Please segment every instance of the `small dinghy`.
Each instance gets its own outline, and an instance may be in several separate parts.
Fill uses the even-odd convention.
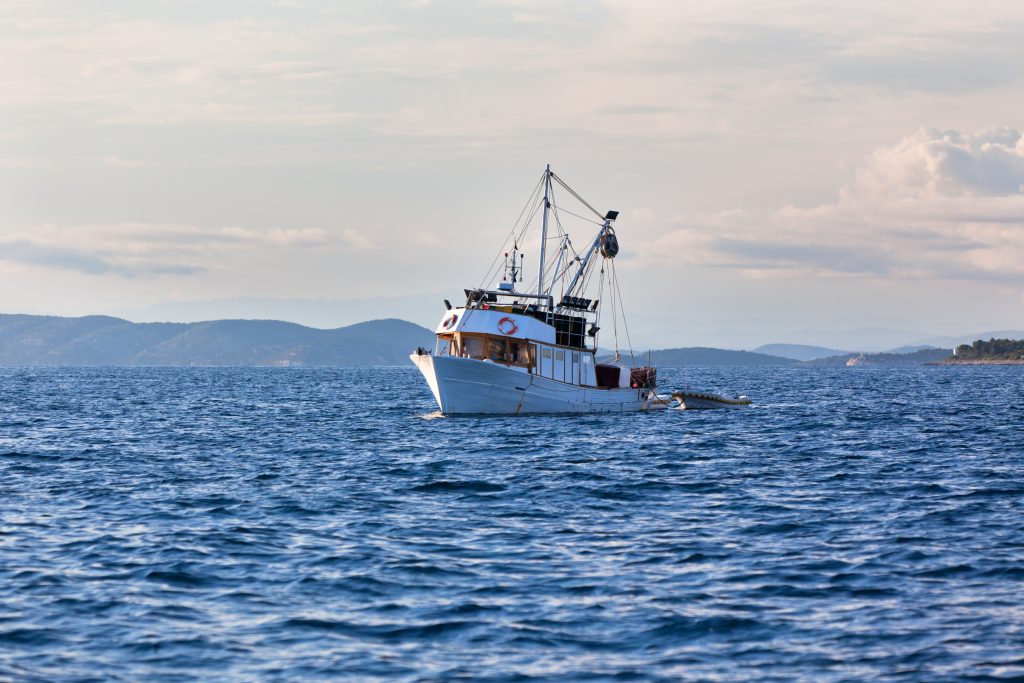
[[[736,408],[747,407],[752,404],[751,400],[745,395],[736,396],[731,398],[714,393],[684,390],[674,392],[671,397],[680,403],[678,408],[683,410],[726,408]]]

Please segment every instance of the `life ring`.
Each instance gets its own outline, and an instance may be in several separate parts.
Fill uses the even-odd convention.
[[[458,319],[458,314],[453,314],[443,322],[443,326],[446,330],[450,329],[457,323]]]
[[[513,318],[506,316],[498,321],[497,325],[498,329],[502,334],[511,335],[515,333],[518,329],[518,325]]]

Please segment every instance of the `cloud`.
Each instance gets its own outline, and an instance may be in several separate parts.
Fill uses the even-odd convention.
[[[643,252],[664,255],[652,258],[663,265],[673,262],[740,270],[750,277],[848,276],[987,280],[1001,282],[1024,283],[1024,137],[1013,128],[992,128],[970,133],[922,129],[892,146],[878,149],[858,168],[851,183],[840,189],[838,202],[812,207],[783,206],[769,211],[735,210],[708,215],[653,240]]]
[[[904,97],[909,93],[963,93],[1021,81],[1022,75],[1017,66],[1024,55],[1024,25],[1019,7],[1003,12],[932,2],[872,3],[871,12],[853,13],[810,3],[789,3],[784,12],[770,3],[759,6],[736,2],[645,3],[632,0],[609,0],[616,17],[615,43],[618,68],[634,69],[639,62],[662,74],[714,74],[718,83],[737,82],[752,88],[762,83],[780,84],[789,94],[807,87],[824,95],[840,90],[863,93],[871,91]]]
[[[0,261],[65,270],[94,275],[115,275],[126,277],[145,275],[188,275],[220,268],[225,255],[238,252],[267,254],[274,250],[297,250],[345,244],[363,249],[373,248],[370,241],[349,228],[336,235],[321,228],[277,228],[262,230],[232,226],[213,228],[171,224],[120,223],[107,225],[61,226],[47,225],[39,226],[21,236],[10,234],[0,241]]]
[[[360,249],[373,249],[373,243],[362,233],[354,229],[348,228],[341,231],[341,239],[348,245]]]
[[[149,262],[141,263],[111,255],[92,253],[80,249],[25,240],[0,241],[0,260],[22,264],[66,270],[93,275],[115,274],[125,277],[133,277],[141,275],[183,275],[201,272],[203,268],[186,264]]]
[[[10,34],[0,48],[0,76],[9,94],[5,101],[13,110],[31,113],[38,109],[59,109],[66,120],[106,126],[131,125],[232,124],[315,127],[349,123],[358,116],[336,97],[340,82],[352,72],[351,41],[387,30],[386,26],[367,22],[326,20],[310,10],[299,13],[315,23],[305,25],[286,11],[259,18],[218,18],[214,11],[205,20],[201,12],[189,20],[174,20],[154,11],[107,7],[108,11],[82,9],[71,3],[57,3],[45,12],[24,5],[19,18],[0,21]]]
[[[1019,131],[1011,128],[992,128],[970,134],[922,128],[893,147],[877,149],[858,172],[853,187],[846,190],[850,198],[922,198],[952,196],[1004,196],[1021,194],[1024,183],[1024,139]]]
[[[118,168],[139,168],[147,166],[146,162],[130,159],[126,159],[116,154],[108,154],[100,157],[99,161],[102,166]]]
[[[296,246],[307,247],[320,246],[331,241],[331,236],[325,230],[317,228],[275,228],[266,232],[263,238],[271,244],[283,246]]]

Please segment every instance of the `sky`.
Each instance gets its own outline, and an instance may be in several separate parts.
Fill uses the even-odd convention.
[[[618,271],[633,345],[750,348],[770,341],[880,346],[930,336],[1024,327],[1024,5],[1002,2],[806,2],[482,1],[147,0],[0,1],[0,311],[63,315],[114,314],[141,321],[265,316],[329,328],[370,318],[400,317],[432,327],[443,313],[441,301],[479,284],[546,163],[599,209],[618,209]]]

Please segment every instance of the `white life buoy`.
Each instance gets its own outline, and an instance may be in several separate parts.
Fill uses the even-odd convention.
[[[515,320],[509,316],[505,316],[498,321],[497,326],[499,331],[503,334],[508,335],[512,335],[518,330],[518,326]]]

